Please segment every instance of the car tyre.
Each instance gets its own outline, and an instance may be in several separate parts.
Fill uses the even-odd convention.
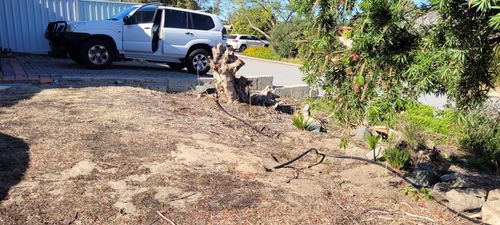
[[[83,44],[79,50],[79,54],[78,55],[80,59],[82,64],[92,69],[104,69],[110,66],[114,59],[114,49],[110,43],[107,40],[94,38],[87,41]]]
[[[242,52],[247,49],[247,46],[244,44],[240,46],[239,51]]]
[[[210,70],[210,66],[208,60],[208,59],[210,55],[208,51],[204,49],[197,49],[191,52],[190,52],[186,59],[186,67],[189,72],[193,74],[197,74],[202,75],[206,74]]]
[[[176,70],[181,70],[186,67],[184,63],[167,63],[167,64],[171,69]]]

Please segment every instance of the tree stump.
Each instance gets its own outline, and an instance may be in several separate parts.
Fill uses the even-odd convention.
[[[213,74],[215,82],[215,87],[219,98],[224,101],[232,103],[233,102],[249,102],[249,87],[251,83],[249,80],[243,77],[236,78],[235,74],[245,63],[235,55],[232,47],[227,47],[226,51],[220,43],[212,49],[213,57],[209,59],[209,63],[214,72]]]

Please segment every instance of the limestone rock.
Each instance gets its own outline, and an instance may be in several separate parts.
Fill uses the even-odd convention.
[[[491,200],[500,200],[500,189],[495,189],[490,191],[489,190],[488,197],[488,201]]]
[[[422,187],[431,187],[431,186],[439,181],[439,176],[433,171],[431,170],[417,169],[412,172],[412,173],[410,177],[407,178],[415,184]]]
[[[481,211],[482,213],[482,219],[485,223],[493,225],[500,225],[500,200],[494,200],[490,201],[487,201],[483,206]]]
[[[356,140],[361,141],[365,141],[371,134],[371,132],[369,128],[364,126],[362,126],[358,128],[354,130],[353,130],[352,134]]]
[[[488,193],[488,198],[481,210],[483,222],[493,225],[500,225],[500,189],[496,189],[491,191]]]
[[[454,188],[467,188],[472,187],[475,185],[474,184],[470,179],[463,175],[458,173],[453,173],[449,174],[446,174],[440,177],[443,182],[449,182],[452,186]]]
[[[437,200],[442,201],[442,200],[446,200],[446,192],[447,192],[451,190],[451,186],[450,184],[445,182],[440,182],[442,183],[436,183],[430,191],[430,195]]]
[[[481,197],[477,196],[482,194],[482,191],[474,190],[461,190],[453,189],[453,190],[446,192],[446,199],[447,199],[449,203],[449,207],[450,207],[458,211],[464,211],[481,208],[485,201],[485,197]]]

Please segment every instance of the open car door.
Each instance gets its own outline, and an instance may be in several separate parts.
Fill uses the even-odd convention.
[[[160,33],[162,26],[161,27],[162,19],[162,15],[164,11],[165,10],[159,10],[157,9],[153,18],[154,18],[153,22],[152,31],[152,51],[153,53],[157,51],[159,47]]]
[[[154,52],[151,47],[153,40],[153,27],[159,4],[158,3],[148,4],[142,6],[138,9],[131,15],[124,17],[123,36],[123,48],[125,52],[134,53],[150,53]]]

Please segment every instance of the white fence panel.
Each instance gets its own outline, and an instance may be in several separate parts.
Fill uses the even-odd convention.
[[[84,20],[98,20],[110,18],[116,13],[129,6],[135,3],[125,3],[105,1],[87,0],[0,0],[0,49],[7,48],[15,52],[19,52],[41,54],[46,54],[49,49],[48,41],[44,37],[45,30],[48,22],[63,20],[71,21]]]
[[[103,1],[81,0],[79,2],[79,20],[85,20],[89,21],[94,20],[102,20],[110,18],[117,13],[121,11],[127,7],[137,4],[138,3],[125,3],[119,2]]]

